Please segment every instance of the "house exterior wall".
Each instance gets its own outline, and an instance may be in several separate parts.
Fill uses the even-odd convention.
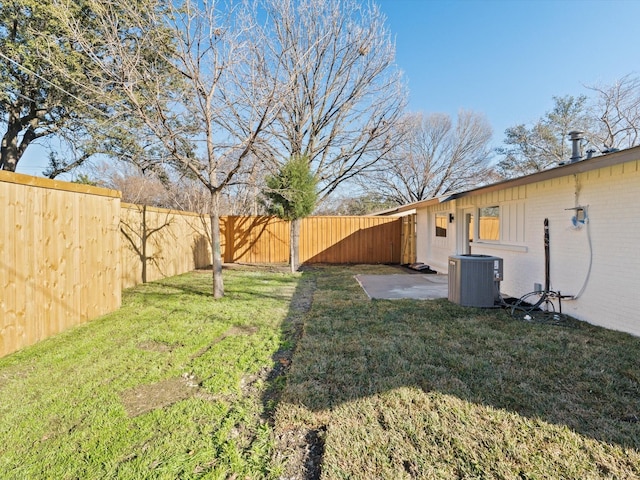
[[[416,211],[417,219],[416,239],[417,261],[427,264],[433,269],[439,272],[446,272],[448,267],[448,257],[455,248],[455,232],[456,234],[455,222],[447,224],[447,237],[437,237],[435,231],[435,217],[437,213],[447,214],[454,214],[452,202],[438,205],[428,209],[420,209]]]
[[[562,307],[563,312],[582,320],[605,327],[640,335],[640,254],[636,251],[640,236],[640,161],[631,161],[617,165],[486,193],[470,194],[456,200],[418,210],[418,232],[426,231],[429,237],[418,242],[418,261],[431,265],[440,272],[447,273],[447,256],[459,253],[461,239],[452,232],[443,243],[441,238],[436,239],[430,226],[434,224],[436,209],[447,208],[456,214],[455,226],[460,229],[465,209],[474,209],[476,219],[478,207],[500,206],[500,240],[495,242],[474,240],[471,253],[500,256],[504,259],[504,280],[501,285],[503,295],[519,297],[534,290],[534,283],[545,284],[544,239],[544,218],[549,219],[551,289],[566,295],[577,295],[583,290],[579,298],[563,300]],[[577,206],[585,206],[589,222],[575,225],[572,221]]]

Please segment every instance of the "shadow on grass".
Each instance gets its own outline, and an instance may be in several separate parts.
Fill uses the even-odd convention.
[[[200,282],[195,285],[191,279],[184,282],[180,282],[180,276],[171,278],[170,280],[159,280],[146,284],[146,288],[142,292],[138,291],[136,294],[149,301],[153,301],[157,299],[172,297],[180,298],[186,294],[201,297],[211,297],[213,300],[212,289],[212,282],[211,271],[201,270],[197,273],[201,275]],[[237,300],[242,300],[242,298],[249,298],[281,299],[289,295],[285,294],[281,295],[277,294],[267,293],[250,276],[244,281],[237,280],[229,285],[229,283],[225,284],[225,294],[224,301]],[[289,277],[283,274],[282,278],[273,277],[268,280],[270,284],[281,282],[283,286],[288,286],[290,283]],[[224,273],[226,275],[233,275],[233,271]],[[153,288],[156,286],[160,288]]]
[[[578,322],[569,325],[573,328],[529,323],[513,319],[505,311],[464,308],[444,300],[428,301],[368,301],[353,279],[353,272],[340,275],[325,275],[329,271],[311,270],[304,275],[314,275],[318,283],[313,305],[304,320],[303,334],[298,343],[282,401],[316,412],[328,411],[347,402],[376,395],[402,387],[417,387],[426,392],[438,392],[455,396],[472,403],[502,409],[553,424],[566,426],[579,433],[599,441],[640,449],[640,338]]]
[[[267,378],[267,387],[263,394],[263,403],[266,420],[274,427],[276,422],[275,416],[277,407],[285,390],[287,377],[295,351],[303,334],[305,318],[311,308],[316,284],[315,276],[304,274],[297,285],[291,300],[288,313],[281,326],[282,340],[278,350],[273,355],[273,367]],[[322,429],[310,428],[278,428],[276,432],[277,449],[276,462],[285,464],[286,471],[284,478],[301,478],[305,480],[316,480],[320,478],[322,461],[324,453],[324,445]]]

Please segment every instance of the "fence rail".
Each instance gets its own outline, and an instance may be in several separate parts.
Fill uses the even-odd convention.
[[[0,206],[4,226],[0,236],[0,357],[37,342],[66,329],[117,309],[121,303],[121,290],[137,284],[179,274],[210,265],[209,218],[196,214],[122,203],[118,191],[0,171]],[[401,241],[402,219],[389,217],[309,217],[302,221],[300,241],[300,263],[401,263],[403,247]],[[289,223],[272,217],[250,217],[230,216],[221,218],[221,258],[228,263],[287,263],[289,254]]]

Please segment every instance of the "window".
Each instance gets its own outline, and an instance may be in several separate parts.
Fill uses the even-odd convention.
[[[479,210],[478,238],[481,240],[488,240],[497,241],[500,237],[500,206],[491,206],[478,209]]]
[[[446,213],[435,213],[435,237],[447,237],[448,214]]]

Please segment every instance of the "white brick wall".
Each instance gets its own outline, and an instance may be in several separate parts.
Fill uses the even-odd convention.
[[[473,252],[498,256],[504,259],[504,280],[501,287],[503,294],[518,297],[534,290],[534,283],[544,284],[544,260],[543,221],[548,217],[550,228],[550,265],[551,288],[566,295],[576,295],[589,277],[585,290],[580,299],[563,301],[563,311],[579,319],[610,328],[640,335],[640,179],[639,162],[630,162],[625,164],[484,194],[459,199],[459,204],[478,206],[490,201],[501,205],[501,228],[504,239],[497,245],[473,243]],[[446,273],[447,257],[456,253],[455,228],[450,228],[446,243],[433,244],[435,235],[431,228],[434,208],[418,209],[418,260]],[[576,210],[568,210],[578,205],[587,206],[589,224],[575,229],[571,220]],[[591,270],[589,275],[590,235],[593,254]],[[516,228],[508,222],[521,221],[524,212],[524,223]],[[447,208],[447,203],[437,206],[438,209]]]
[[[448,257],[455,248],[455,234],[456,232],[455,223],[448,224],[447,237],[435,237],[435,212],[441,212],[454,213],[449,209],[443,210],[442,206],[438,206],[432,209],[420,209],[416,211],[417,217],[417,237],[416,241],[417,253],[417,261],[425,263],[435,270],[442,273],[446,273],[448,268]]]

